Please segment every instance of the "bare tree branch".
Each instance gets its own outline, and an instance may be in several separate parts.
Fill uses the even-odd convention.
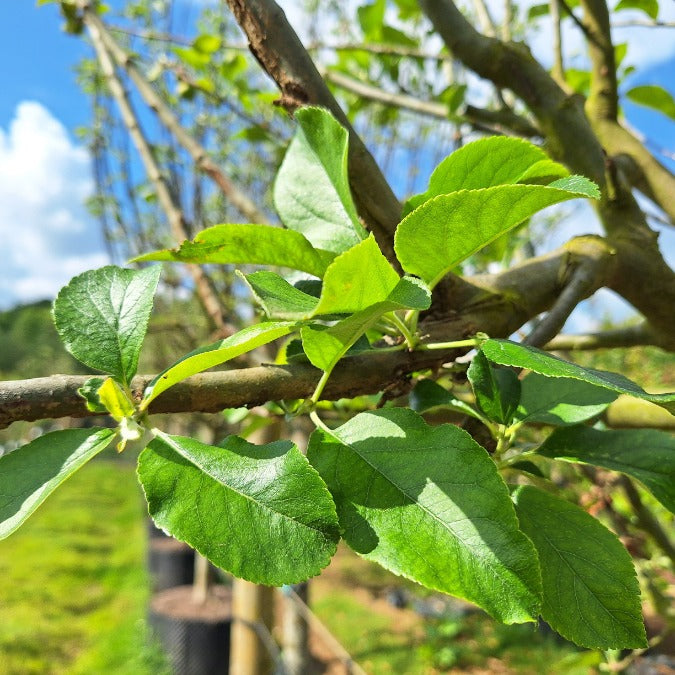
[[[119,66],[125,70],[136,86],[142,98],[176,139],[189,153],[198,169],[209,175],[233,205],[247,218],[255,223],[268,223],[268,218],[245,193],[243,189],[235,184],[210,157],[206,149],[193,137],[188,133],[170,108],[155,91],[151,84],[135,65],[131,56],[118,45],[96,13],[89,9],[85,9],[84,16],[89,25],[95,26],[106,46]]]
[[[608,247],[606,242],[600,238],[594,239],[588,236],[584,242],[585,256],[579,259],[578,264],[571,268],[568,279],[560,295],[549,312],[536,326],[523,342],[527,345],[543,346],[556,336],[572,312],[582,299],[588,297],[598,289],[603,279],[607,278],[610,266],[615,262],[612,255],[608,255]],[[597,250],[593,251],[593,244],[597,244]]]
[[[636,20],[615,21],[611,24],[612,28],[638,27],[657,28],[675,28],[675,22],[671,21],[653,20],[644,20],[634,19]]]
[[[505,43],[478,33],[462,14],[452,0],[420,0],[420,6],[452,53],[476,74],[489,80],[501,89],[511,89],[530,108],[547,140],[552,155],[577,172],[589,177],[602,187],[605,181],[605,175],[602,149],[585,117],[582,100],[575,96],[568,96],[535,59],[525,45],[514,43]]]
[[[491,16],[488,8],[484,0],[473,0],[474,9],[483,33],[491,37],[496,37],[497,33],[496,26]]]
[[[506,337],[514,332],[528,320],[553,306],[559,293],[565,270],[591,264],[584,259],[602,257],[602,243],[584,238],[577,239],[554,252],[525,262],[498,275],[480,275],[465,281],[453,316],[436,320],[432,313],[419,324],[423,340],[436,342],[461,339],[480,331],[495,337]],[[198,375],[172,388],[158,398],[150,412],[213,412],[227,407],[252,406],[272,400],[304,398],[313,392],[321,373],[310,365],[295,364],[286,366],[266,366]],[[416,352],[377,352],[344,360],[331,376],[323,397],[331,399],[377,392],[391,387],[404,389],[406,374],[438,365],[461,354],[459,350],[444,353],[433,350],[421,350]],[[34,420],[48,417],[81,416],[88,414],[77,392],[86,377],[56,376],[50,378],[0,383],[0,428],[18,420]],[[151,378],[143,375],[134,382],[135,395],[139,397]],[[601,275],[607,273],[607,266],[598,264],[595,268],[599,275],[595,283],[602,283]]]
[[[645,217],[630,191],[614,184],[612,172],[605,162],[604,144],[611,156],[621,153],[621,148],[612,148],[602,135],[603,125],[608,125],[608,135],[621,128],[616,121],[597,116],[591,126],[578,96],[567,96],[524,46],[500,41],[480,34],[467,21],[452,0],[419,0],[420,6],[454,55],[475,72],[502,88],[510,88],[525,102],[537,119],[551,153],[574,171],[593,179],[600,187],[603,195],[597,210],[617,257],[616,271],[608,285],[635,306],[659,332],[665,335],[675,334],[675,314],[669,308],[675,305],[675,275],[663,258],[658,246],[656,233],[649,228]],[[641,149],[632,154],[649,153],[640,145]]]
[[[643,322],[634,326],[624,327],[593,334],[579,335],[560,334],[556,336],[545,345],[545,349],[550,350],[570,351],[581,350],[591,350],[613,348],[622,348],[652,345],[667,348],[666,344],[658,334],[654,332],[647,323]]]
[[[589,94],[586,105],[586,109],[590,117],[616,121],[618,113],[618,87],[614,46],[612,42],[609,18],[609,13],[605,0],[581,0],[581,4],[584,9],[584,17],[583,22],[589,37],[588,48],[591,60],[591,77]]]
[[[149,179],[157,192],[158,200],[169,222],[173,236],[179,242],[189,238],[182,210],[176,203],[165,176],[161,172],[152,147],[145,137],[139,122],[126,93],[118,77],[97,22],[91,20],[92,14],[85,9],[84,21],[89,31],[98,59],[112,95],[119,107],[122,118],[137,149]],[[222,307],[208,278],[201,267],[189,264],[188,268],[195,284],[198,297],[215,328],[225,335],[230,334],[231,330],[225,320]]]
[[[566,83],[565,78],[565,74],[563,58],[560,7],[559,0],[549,0],[549,11],[553,27],[553,42],[552,46],[553,54],[553,62],[552,73],[553,77],[561,87],[565,88]]]

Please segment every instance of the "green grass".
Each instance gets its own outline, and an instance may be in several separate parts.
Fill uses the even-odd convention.
[[[148,588],[145,566],[145,539],[142,501],[132,464],[102,458],[87,465],[58,490],[18,532],[0,543],[0,673],[6,675],[112,673],[123,675],[156,675],[165,671],[155,649],[147,647],[145,616]]]

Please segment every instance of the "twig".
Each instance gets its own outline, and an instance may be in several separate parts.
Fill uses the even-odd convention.
[[[590,42],[596,41],[595,37],[590,31],[588,27],[574,14],[573,10],[568,3],[564,0],[559,0],[559,4],[565,12],[572,20],[575,24]]]
[[[441,103],[420,100],[414,97],[398,93],[388,92],[379,88],[334,71],[327,70],[322,73],[325,79],[341,88],[356,94],[365,99],[382,104],[407,110],[420,114],[445,121],[449,119],[447,106]],[[482,131],[493,134],[499,134],[511,132],[521,136],[530,137],[539,136],[540,132],[525,119],[506,109],[497,111],[479,109],[472,106],[466,106],[463,115],[466,121]]]
[[[310,51],[321,50],[338,51],[357,51],[375,54],[385,56],[392,56],[451,63],[455,59],[451,54],[433,53],[417,49],[398,46],[394,45],[376,44],[362,44],[356,43],[334,44],[319,42],[313,42],[306,47]]]
[[[671,21],[652,20],[652,21],[635,19],[637,20],[615,21],[611,23],[612,28],[638,27],[657,28],[675,28],[675,22]]]
[[[663,342],[656,333],[652,331],[647,322],[643,322],[638,325],[620,328],[599,333],[583,335],[558,335],[548,342],[544,348],[553,351],[579,351],[614,348],[621,348],[650,345],[655,346],[664,346]]]
[[[657,544],[673,563],[675,563],[675,546],[652,513],[649,509],[643,502],[638,491],[632,481],[626,475],[621,475],[618,480],[630,504],[637,519],[639,527],[650,535]]]
[[[553,42],[552,47],[554,59],[553,60],[552,74],[555,80],[562,86],[566,86],[562,44],[561,21],[559,0],[549,0],[549,10],[553,26]]]
[[[307,51],[325,50],[330,51],[360,51],[385,56],[393,56],[443,62],[452,62],[454,57],[450,54],[434,53],[414,48],[384,44],[342,43],[332,43],[320,41],[313,41],[307,45]],[[192,40],[184,37],[171,34],[145,30],[138,30],[131,28],[108,24],[108,29],[114,32],[141,38],[146,40],[164,42],[186,46],[192,46]],[[241,43],[233,43],[227,42],[222,44],[222,49],[245,52],[249,50],[248,45]]]
[[[145,30],[138,30],[133,28],[116,25],[108,25],[108,29],[113,32],[140,38],[145,40],[152,41],[164,42],[186,46],[192,45],[192,41],[184,37],[171,34]],[[228,48],[238,48],[229,46]],[[241,48],[246,49],[243,45]]]
[[[548,313],[536,326],[523,342],[528,345],[541,347],[557,335],[572,312],[582,299],[587,297],[600,287],[607,274],[607,269],[611,262],[605,242],[599,241],[597,250],[593,250],[592,240],[588,239],[584,257],[578,258],[577,263],[573,264],[569,278],[556,301]]]
[[[482,32],[489,37],[496,37],[497,33],[496,27],[484,0],[473,0],[474,7]]]
[[[502,39],[505,43],[512,39],[512,33],[511,29],[513,21],[513,4],[512,0],[504,0],[504,17],[502,27]]]
[[[93,14],[85,8],[83,17],[90,34],[98,59],[112,95],[118,106],[125,125],[137,149],[149,179],[157,192],[158,200],[169,222],[173,236],[178,242],[189,238],[182,211],[176,203],[166,180],[159,167],[152,147],[145,137],[139,122],[121,82],[118,77],[111,57],[107,49],[97,21],[91,21]],[[222,308],[208,278],[200,266],[190,265],[189,270],[195,284],[198,296],[207,314],[217,329],[225,334],[232,333],[225,321]]]

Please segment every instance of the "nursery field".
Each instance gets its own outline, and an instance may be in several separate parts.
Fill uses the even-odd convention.
[[[148,588],[144,563],[145,545],[141,498],[132,463],[102,459],[90,463],[59,489],[19,531],[0,543],[0,672],[6,675],[31,675],[113,673],[124,675],[153,675],[164,672],[160,658],[146,643],[147,632],[144,619]]]

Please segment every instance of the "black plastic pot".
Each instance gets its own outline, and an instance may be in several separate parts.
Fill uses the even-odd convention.
[[[185,544],[170,537],[163,536],[149,539],[147,557],[152,589],[155,593],[167,589],[192,583],[194,576],[194,550]]]
[[[150,627],[166,653],[174,675],[227,675],[229,671],[231,615],[231,591],[223,586],[213,586],[205,603],[196,604],[193,600],[193,586],[183,586],[163,591],[155,595],[151,600],[148,619]]]

